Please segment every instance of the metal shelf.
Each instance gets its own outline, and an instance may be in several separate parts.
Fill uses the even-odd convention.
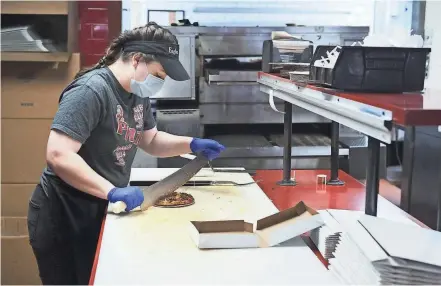
[[[275,97],[279,98],[285,101],[284,127],[284,147],[283,178],[278,184],[285,186],[294,186],[298,183],[291,178],[292,115],[292,105],[296,105],[326,118],[332,120],[331,139],[331,174],[329,179],[326,184],[334,186],[340,186],[346,184],[338,178],[339,168],[339,125],[341,124],[358,131],[368,136],[368,157],[366,181],[366,189],[365,214],[376,216],[377,212],[377,201],[379,188],[380,142],[391,143],[392,137],[392,112],[387,110],[365,104],[344,98],[336,95],[331,92],[322,91],[307,87],[302,87],[291,81],[269,74],[259,73],[258,83],[260,84],[260,90],[269,95],[271,100]]]
[[[298,86],[292,82],[275,79],[269,76],[262,75],[257,79],[260,84],[260,90],[265,93],[278,98],[331,120],[348,127],[361,132],[366,135],[374,138],[386,143],[390,144],[392,140],[392,111],[377,108],[361,103],[355,102],[341,97],[311,89]]]

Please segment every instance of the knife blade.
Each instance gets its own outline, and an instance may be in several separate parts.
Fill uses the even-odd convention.
[[[140,207],[134,210],[139,210],[143,211],[154,205],[155,202],[161,197],[172,193],[186,183],[195,175],[205,166],[206,166],[208,161],[204,156],[200,155],[194,159],[189,162],[180,169],[168,176],[162,180],[155,183],[149,187],[143,188],[144,200]],[[120,201],[115,203],[110,203],[109,206],[108,211],[118,214],[119,213],[124,212],[127,206],[124,202]]]
[[[244,186],[252,184],[258,183],[261,181],[260,180],[244,183],[238,183],[233,181],[229,181],[221,180],[223,181],[213,180],[212,181],[206,180],[199,180],[197,181],[189,181],[182,185],[183,186],[235,186]],[[158,182],[159,181],[134,181],[129,184],[132,186],[151,186]]]
[[[248,170],[230,169],[225,169],[213,168],[213,167],[210,161],[208,161],[209,168],[214,172],[231,173],[247,173],[252,175],[256,174],[256,170]],[[191,160],[192,160],[197,156],[195,156],[191,154],[182,154],[184,155],[180,155],[180,157]]]
[[[229,173],[247,173],[252,175],[256,174],[256,170],[249,170],[233,169],[223,169],[213,168],[214,172]]]

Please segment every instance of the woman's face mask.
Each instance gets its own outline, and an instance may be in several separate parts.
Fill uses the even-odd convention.
[[[139,81],[135,80],[135,76],[131,81],[130,85],[132,92],[133,93],[138,96],[142,98],[146,98],[150,97],[154,95],[160,91],[164,84],[164,80],[149,73],[143,81]],[[137,67],[136,69],[135,67],[135,75],[136,73]],[[145,63],[141,63],[139,64],[144,64],[145,66]]]

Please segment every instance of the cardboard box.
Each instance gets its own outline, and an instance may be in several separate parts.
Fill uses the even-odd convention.
[[[46,148],[52,119],[2,119],[1,122],[1,151],[2,155],[1,162],[1,167],[2,171],[1,178],[1,183],[12,184],[29,184],[38,183],[43,170],[46,165]]]
[[[37,14],[50,15],[52,14],[57,15],[68,15],[68,1],[7,1],[2,1],[2,14],[32,14],[39,15]]]
[[[47,62],[28,62],[17,64],[17,62],[2,62],[1,89],[2,100],[1,118],[27,118],[46,119],[53,118],[58,108],[59,98],[62,92],[69,83],[73,80],[75,75],[80,69],[80,54],[73,54],[70,58],[69,62],[56,64]]]
[[[276,245],[314,229],[323,225],[324,223],[319,213],[315,210],[309,207],[302,201],[295,206],[257,221],[256,228],[256,232],[261,240],[261,247],[268,247]]]
[[[29,238],[27,228],[27,221],[26,217],[2,217],[1,220],[1,282],[2,285],[38,285],[42,283],[39,277],[38,267],[31,247],[29,243]]]
[[[30,198],[37,184],[1,184],[1,216],[26,217],[28,212],[28,206]]]
[[[239,220],[225,221],[192,221],[190,225],[190,236],[198,247],[202,249],[207,248],[245,248],[270,247],[286,241],[323,225],[324,223],[319,213],[306,205],[301,201],[294,207],[261,219],[254,224],[247,223]]]
[[[259,240],[253,231],[253,224],[240,220],[232,220],[230,221],[192,221],[191,224],[190,234],[192,238],[201,249],[210,248],[250,248],[259,246]]]

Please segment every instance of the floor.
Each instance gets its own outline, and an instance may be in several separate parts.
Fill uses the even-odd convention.
[[[262,170],[255,173],[254,178],[257,182],[260,179],[259,186],[279,210],[283,210],[295,205],[300,201],[317,210],[324,209],[341,209],[361,211],[364,210],[365,196],[365,185],[342,171],[339,172],[339,179],[345,182],[345,186],[324,186],[317,183],[317,175],[327,175],[328,179],[330,175],[330,170],[297,170],[295,174],[297,186],[280,186],[276,183],[282,179],[282,170]],[[398,207],[400,202],[400,189],[384,180],[380,181],[380,195]],[[303,238],[306,243],[315,253],[324,265],[327,266],[327,262],[318,250],[306,233]],[[425,227],[422,223],[413,219],[422,226]],[[409,216],[404,211],[403,215]]]

